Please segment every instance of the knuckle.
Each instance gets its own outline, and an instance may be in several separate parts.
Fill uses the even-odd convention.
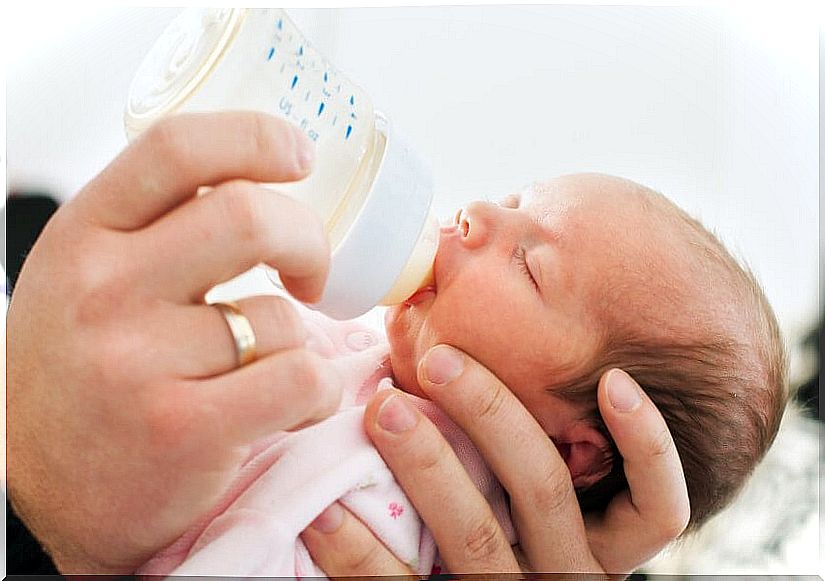
[[[485,391],[485,398],[478,403],[478,408],[476,413],[476,417],[485,422],[494,421],[500,416],[508,400],[507,395],[504,390],[500,385],[496,385],[494,389]]]
[[[504,547],[503,537],[500,533],[500,528],[497,521],[493,515],[489,514],[480,523],[473,527],[464,537],[463,545],[465,556],[469,562],[480,563],[491,560],[491,558],[496,557]]]
[[[146,366],[146,356],[156,351],[156,345],[150,341],[144,321],[147,312],[153,308],[152,299],[134,294],[132,276],[121,267],[107,266],[102,257],[99,263],[94,260],[83,260],[76,266],[72,291],[75,296],[66,312],[68,326],[72,329],[76,340],[74,350],[78,359],[84,362],[86,370],[102,388],[116,387],[124,383],[133,384],[140,381],[152,370]]]
[[[671,455],[674,449],[674,444],[671,436],[669,432],[666,428],[661,428],[650,441],[648,445],[648,456],[655,461],[662,459]]]
[[[191,427],[192,410],[188,406],[180,405],[176,398],[160,396],[148,401],[144,404],[143,416],[145,425],[147,449],[161,456],[168,457],[172,450],[179,449],[184,446]],[[161,393],[174,393],[174,387],[170,385],[170,389],[156,390]]]
[[[421,474],[422,479],[426,479],[430,473],[438,473],[442,468],[442,464],[444,460],[452,451],[447,442],[443,437],[430,438],[429,445],[417,440],[411,443],[413,446],[413,465],[416,473]]]
[[[130,282],[129,278],[123,270],[98,255],[87,259],[81,259],[74,264],[74,289],[76,298],[74,316],[74,323],[78,329],[98,328],[108,325],[124,305],[124,297],[129,296]]]
[[[565,465],[560,464],[544,471],[539,481],[535,484],[535,488],[528,494],[531,499],[530,505],[537,513],[547,516],[563,511],[573,503],[576,503],[575,492],[569,472]]]
[[[318,387],[322,386],[324,380],[319,358],[307,350],[302,349],[296,351],[292,363],[292,376],[299,385],[305,389],[312,390]]]
[[[154,345],[139,331],[140,325],[128,319],[117,323],[112,322],[85,335],[83,339],[86,343],[84,354],[90,370],[94,372],[97,384],[101,389],[120,388],[127,384],[134,385],[138,384],[152,374],[152,370],[146,366],[146,354],[152,352]]]
[[[303,349],[298,351],[292,367],[292,374],[297,384],[306,395],[305,401],[310,403],[316,418],[327,417],[337,410],[341,400],[341,381],[332,365],[327,361],[308,351]]]
[[[278,117],[257,112],[247,112],[243,118],[244,137],[249,146],[248,148],[251,160],[266,160],[271,164],[286,171],[285,179],[291,176],[296,177],[301,173],[295,153],[297,142],[296,136],[289,123]]]
[[[252,190],[238,182],[227,184],[218,195],[221,203],[221,213],[226,217],[234,235],[240,243],[253,244],[258,247],[265,243],[268,229],[259,201]]]
[[[269,116],[259,113],[250,113],[247,119],[247,131],[249,135],[249,140],[253,148],[254,153],[258,159],[271,159],[273,151],[277,151],[277,147],[274,142],[273,136],[282,133],[287,128],[281,127],[280,119]]]
[[[272,328],[281,337],[286,338],[289,345],[298,345],[303,343],[307,337],[307,331],[300,316],[295,308],[285,299],[281,297],[274,297],[274,299],[268,302],[268,317],[267,326]]]
[[[175,166],[186,164],[192,159],[191,143],[182,125],[180,116],[170,116],[159,120],[147,129],[145,133],[147,142],[158,157],[167,161],[170,165]]]
[[[361,547],[357,550],[346,552],[343,556],[344,561],[342,565],[343,570],[336,572],[339,574],[353,574],[364,575],[380,573],[381,553],[380,549],[375,543],[371,543],[366,547]]]

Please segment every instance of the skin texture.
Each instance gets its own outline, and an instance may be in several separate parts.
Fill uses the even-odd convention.
[[[622,288],[629,297],[644,301],[651,264],[661,279],[672,269],[676,248],[646,194],[634,184],[608,176],[586,174],[565,177],[532,188],[525,200],[510,195],[501,204],[473,203],[457,216],[455,225],[443,228],[435,266],[435,287],[388,311],[386,318],[394,374],[401,389],[433,400],[470,435],[510,495],[512,512],[524,555],[517,558],[478,492],[430,422],[404,403],[402,393],[376,395],[365,416],[365,428],[433,533],[450,572],[518,571],[524,560],[535,571],[630,573],[683,531],[689,516],[687,493],[676,449],[660,414],[629,375],[614,369],[601,378],[598,395],[600,412],[623,457],[630,490],[616,497],[603,516],[582,520],[572,487],[598,480],[605,440],[572,405],[552,395],[553,386],[589,367],[597,355],[609,321],[601,309],[608,288]],[[411,574],[345,509],[334,506],[303,534],[306,545],[327,573],[337,576],[357,574]],[[664,304],[659,315],[679,319]],[[683,286],[685,301],[694,289]]]
[[[512,513],[521,543],[521,557],[509,546],[491,511],[434,425],[406,402],[403,392],[387,390],[377,395],[368,405],[364,421],[365,429],[435,537],[448,571],[462,573],[497,573],[520,570],[522,565],[535,572],[566,572],[611,573],[623,578],[666,546],[684,530],[690,514],[681,464],[664,420],[636,383],[619,369],[606,372],[599,383],[598,402],[602,416],[622,455],[630,490],[615,497],[602,516],[582,519],[566,465],[539,425],[504,384],[466,354],[440,344],[426,354],[419,367],[419,383],[426,394],[470,435],[510,495]],[[359,520],[343,508],[334,504],[301,534],[312,556],[332,578],[356,575],[412,575],[412,571],[392,556]],[[444,352],[453,353],[460,364],[447,381],[435,384],[426,378],[445,377]]]
[[[672,229],[636,183],[600,174],[577,174],[534,185],[522,197],[510,196],[501,204],[474,202],[460,212],[454,225],[443,228],[435,264],[435,291],[419,295],[414,302],[389,309],[386,319],[393,369],[400,389],[425,397],[416,377],[416,365],[425,352],[438,343],[447,343],[474,355],[515,394],[564,454],[576,486],[591,485],[609,469],[609,446],[604,437],[586,420],[584,411],[553,395],[554,388],[594,367],[611,326],[616,324],[610,293],[622,288],[624,305],[638,300],[641,312],[651,312],[668,321],[678,320],[681,312],[656,297],[651,287],[680,269],[683,261],[680,246],[672,241]],[[702,295],[686,277],[667,292],[683,308]]]
[[[300,180],[310,170],[312,151],[285,122],[254,112],[225,112],[171,117],[148,130],[55,214],[34,246],[20,274],[8,312],[7,395],[7,486],[14,508],[65,573],[129,573],[176,538],[212,505],[234,476],[253,441],[265,435],[318,421],[337,409],[341,385],[333,367],[303,348],[306,335],[295,312],[278,297],[254,297],[239,302],[258,338],[258,361],[237,370],[233,340],[219,311],[202,303],[205,290],[262,262],[277,267],[289,292],[307,302],[319,297],[328,270],[329,248],[319,221],[304,206],[254,183]],[[555,571],[595,566],[592,555],[614,549],[623,560],[604,565],[623,569],[673,539],[688,507],[678,460],[654,409],[644,403],[628,422],[606,420],[634,474],[657,474],[656,487],[631,482],[633,498],[620,505],[615,518],[585,537],[574,496],[565,492],[571,480],[548,438],[534,438],[542,429],[495,376],[464,353],[465,371],[455,380],[460,390],[437,390],[429,380],[418,385],[474,436],[491,459],[510,448],[493,429],[507,409],[512,428],[525,431],[525,447],[512,458],[547,463],[549,473],[513,474],[509,492],[526,506],[539,502],[573,520],[537,536],[543,546],[567,546],[564,553],[541,563]],[[380,429],[375,416],[387,393],[371,402],[366,428],[423,514],[431,514],[453,496],[467,499],[461,512],[449,523],[427,520],[456,569],[504,570],[515,566],[514,558],[485,519],[490,509],[478,498],[440,435],[417,415],[412,429],[396,435]],[[356,551],[381,546],[374,538],[355,534],[340,541]],[[340,556],[314,544],[314,554],[324,564]],[[203,185],[213,189],[197,198],[195,192]],[[379,573],[391,572],[392,560]]]
[[[309,172],[312,150],[286,122],[251,112],[172,117],[148,130],[53,216],[25,262],[11,301],[7,321],[8,487],[15,509],[65,573],[129,573],[180,534],[213,504],[234,476],[252,441],[273,432],[317,421],[336,410],[340,397],[340,379],[326,362],[304,349],[305,331],[286,300],[259,296],[239,303],[258,337],[258,361],[237,370],[234,342],[219,311],[202,303],[205,290],[263,261],[278,267],[289,290],[308,301],[319,296],[328,270],[329,248],[320,223],[304,206],[247,181],[273,182],[297,180]],[[215,190],[199,198],[193,195],[200,185],[213,185]]]

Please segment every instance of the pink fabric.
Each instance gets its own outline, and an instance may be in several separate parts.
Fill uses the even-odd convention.
[[[234,482],[217,505],[171,545],[146,563],[137,573],[156,575],[206,575],[296,577],[325,577],[312,560],[298,535],[330,504],[338,499],[363,521],[397,557],[421,575],[428,575],[438,563],[437,549],[428,530],[364,432],[362,424],[365,403],[377,390],[392,387],[386,339],[375,331],[356,322],[337,322],[299,306],[310,334],[308,346],[337,365],[348,385],[338,412],[322,422],[297,432],[282,432],[255,444]],[[504,492],[467,436],[430,402],[410,396],[414,404],[438,426],[491,506],[512,545],[516,540]]]

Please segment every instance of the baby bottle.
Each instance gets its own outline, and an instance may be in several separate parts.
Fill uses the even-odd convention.
[[[330,273],[321,301],[310,306],[338,319],[357,317],[377,305],[398,304],[432,281],[432,267],[438,243],[438,224],[430,210],[433,188],[428,171],[403,140],[391,130],[387,119],[374,109],[368,95],[342,75],[306,40],[281,9],[188,8],[172,21],[142,62],[130,86],[125,115],[125,129],[130,140],[163,115],[175,112],[232,109],[257,110],[281,116],[300,128],[316,146],[314,170],[308,178],[288,184],[273,184],[269,186],[310,206],[323,222],[332,250]]]

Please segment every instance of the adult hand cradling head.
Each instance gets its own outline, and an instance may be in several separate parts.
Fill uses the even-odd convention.
[[[221,311],[202,302],[206,290],[262,262],[277,268],[287,289],[298,299],[309,301],[319,298],[328,269],[329,247],[321,225],[307,207],[254,183],[295,181],[309,173],[312,147],[285,122],[261,113],[228,112],[174,116],[150,128],[55,215],[30,253],[18,280],[8,314],[8,484],[13,506],[65,573],[130,573],[180,535],[215,504],[249,454],[250,444],[273,433],[315,423],[337,410],[342,380],[330,363],[307,349],[302,321],[285,299],[258,296],[238,302],[255,333],[257,359],[239,368],[236,347]],[[616,497],[602,519],[584,524],[566,465],[538,422],[500,380],[467,353],[437,345],[416,355],[417,384],[469,434],[509,493],[522,547],[535,570],[629,572],[683,531],[688,519],[688,502],[680,462],[661,415],[628,376],[615,370],[602,376],[597,402],[623,460],[630,490]],[[514,553],[490,518],[490,510],[437,430],[416,412],[403,412],[403,394],[379,392],[366,411],[366,430],[429,527],[447,564],[455,571],[501,571],[517,569]],[[304,541],[322,567],[332,574],[390,574],[406,572],[354,518],[339,512],[343,526],[305,532]],[[211,186],[209,194],[194,196],[200,186]],[[514,451],[513,440],[530,444]]]

